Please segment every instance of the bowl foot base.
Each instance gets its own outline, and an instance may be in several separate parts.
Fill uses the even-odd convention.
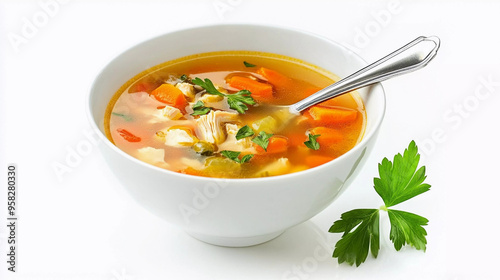
[[[188,234],[196,239],[206,243],[219,246],[230,247],[245,247],[252,246],[264,243],[273,239],[281,235],[285,231],[280,231],[274,233],[263,235],[248,237],[228,237],[214,236],[195,233],[187,232]]]

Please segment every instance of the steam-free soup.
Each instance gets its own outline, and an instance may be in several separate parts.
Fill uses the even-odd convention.
[[[339,79],[329,72],[296,59],[268,53],[240,51],[226,51],[185,57],[156,66],[137,75],[120,88],[111,101],[106,111],[105,122],[107,137],[118,147],[130,155],[150,164],[176,172],[200,176],[227,178],[245,178],[273,176],[296,172],[322,165],[344,154],[360,141],[363,135],[366,119],[365,109],[361,99],[355,91],[312,107],[295,117],[277,105],[291,105]]]

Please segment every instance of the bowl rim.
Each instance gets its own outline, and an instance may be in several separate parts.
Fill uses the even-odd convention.
[[[386,96],[385,91],[381,83],[377,83],[367,87],[371,90],[379,89],[382,102],[381,114],[375,121],[373,128],[368,133],[365,131],[362,139],[351,149],[337,158],[322,165],[297,172],[274,176],[251,178],[224,178],[196,176],[177,172],[158,167],[140,160],[128,154],[112,143],[101,130],[93,116],[92,103],[97,82],[101,76],[110,65],[122,55],[148,42],[173,34],[187,31],[216,28],[225,28],[229,27],[236,28],[243,28],[247,27],[254,28],[265,28],[297,33],[315,38],[337,47],[350,55],[366,66],[368,64],[359,54],[338,42],[321,35],[305,30],[299,28],[269,24],[237,23],[216,23],[218,24],[201,25],[178,29],[163,33],[138,42],[120,51],[108,61],[102,67],[94,78],[87,93],[86,102],[86,113],[92,129],[102,141],[106,145],[114,151],[135,163],[170,176],[179,176],[182,178],[196,180],[203,182],[209,181],[222,183],[233,182],[250,182],[257,183],[270,180],[275,181],[296,176],[302,176],[307,173],[316,172],[320,169],[328,168],[329,165],[336,164],[345,158],[361,149],[377,134],[385,116],[386,108]]]

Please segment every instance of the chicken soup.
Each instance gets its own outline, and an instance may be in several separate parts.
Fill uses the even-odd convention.
[[[296,59],[268,53],[241,51],[225,51],[189,56],[155,66],[135,76],[119,89],[108,106],[105,118],[106,136],[120,149],[138,159],[161,168],[190,175],[224,178],[250,178],[281,175],[313,168],[335,159],[353,148],[362,138],[366,121],[366,113],[361,99],[355,91],[308,108],[299,116],[291,115],[283,105],[290,105],[335,82],[338,78],[330,72]]]

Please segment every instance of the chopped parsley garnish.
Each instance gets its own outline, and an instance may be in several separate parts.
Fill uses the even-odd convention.
[[[249,63],[246,61],[243,62],[246,67],[255,67],[256,65]]]
[[[260,146],[267,152],[267,148],[269,144],[269,140],[273,135],[274,134],[269,134],[263,131],[261,131],[258,136],[254,137],[252,140],[252,141]]]
[[[185,74],[181,75],[180,78],[181,82],[186,82],[184,81],[188,80],[188,76]]]
[[[308,134],[309,140],[305,141],[304,144],[309,148],[313,150],[319,150],[320,146],[316,139],[320,136],[322,135],[318,134],[314,135],[312,134]]]
[[[246,125],[239,129],[236,135],[236,140],[239,140],[248,137],[253,136],[255,134],[253,130],[247,125]]]
[[[242,114],[244,114],[247,109],[248,111],[248,105],[254,105],[256,104],[255,100],[251,96],[251,92],[247,90],[242,90],[237,92],[233,94],[225,94],[218,91],[210,80],[207,77],[204,81],[197,77],[194,79],[192,79],[192,83],[201,87],[206,90],[206,92],[210,94],[222,96],[227,98],[227,102],[230,108],[235,110]]]
[[[397,251],[407,244],[425,252],[427,242],[426,238],[427,232],[423,227],[429,223],[427,219],[415,214],[389,208],[428,191],[431,185],[423,183],[426,178],[424,165],[417,170],[420,157],[416,143],[412,141],[402,155],[398,153],[392,162],[385,157],[378,166],[380,178],[374,178],[374,188],[384,202],[383,206],[378,209],[356,209],[342,214],[341,219],[334,222],[329,231],[333,233],[343,233],[341,239],[336,243],[333,257],[338,258],[339,264],[345,262],[349,264],[358,266],[366,260],[369,250],[374,258],[377,258],[380,247],[379,218],[379,210],[388,211],[389,220],[391,225],[390,234],[390,239]]]
[[[210,107],[206,107],[204,106],[204,102],[200,100],[193,105],[192,110],[193,108],[193,112],[191,115],[195,116],[196,115],[204,115],[210,112],[211,108]]]
[[[236,162],[240,163],[244,163],[249,161],[255,155],[251,154],[244,155],[240,160],[239,155],[242,153],[240,152],[224,150],[220,152],[222,155]]]

